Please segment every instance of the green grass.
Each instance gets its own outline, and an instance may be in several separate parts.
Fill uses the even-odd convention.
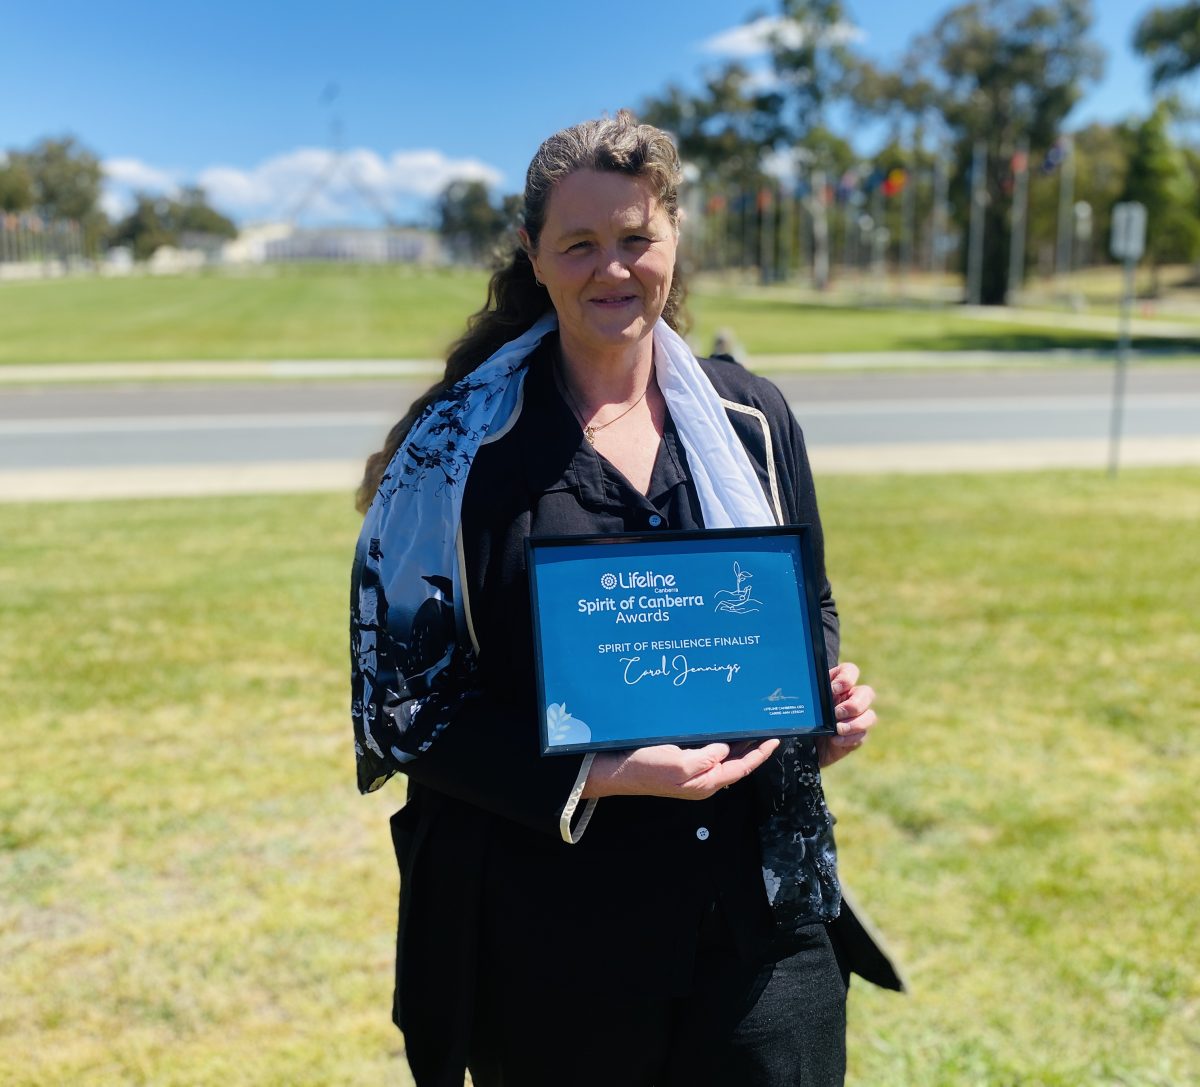
[[[416,272],[407,268],[320,266],[269,268],[258,274],[241,276],[210,274],[193,277],[141,277],[130,279],[80,279],[0,284],[0,363],[311,358],[443,358],[446,346],[462,331],[466,317],[484,303],[487,277],[477,272]]]
[[[346,695],[346,578],[356,524],[346,495],[0,506],[0,698],[5,756],[0,762],[0,1082],[15,1085],[318,1085],[408,1082],[388,1018],[396,885],[385,818],[402,800],[397,782],[367,799],[355,795]],[[1184,1085],[1200,1077],[1195,791],[1200,775],[1200,631],[1194,544],[1200,519],[1200,472],[1128,471],[1115,483],[1095,473],[925,477],[830,477],[821,484],[832,573],[843,617],[846,652],[878,689],[882,723],[869,746],[828,774],[845,874],[905,965],[914,991],[905,999],[855,984],[850,1004],[851,1083],[862,1085]]]
[[[480,272],[418,272],[407,268],[331,267],[269,268],[256,274],[0,283],[0,363],[317,358],[439,358],[485,298],[486,277]],[[1113,337],[1054,328],[1053,314],[1041,325],[1017,326],[965,318],[953,309],[826,306],[797,302],[782,288],[761,291],[701,284],[692,295],[696,347],[707,351],[718,328],[731,328],[749,351],[758,355],[849,351],[1027,350],[1072,347],[1106,347]],[[1200,328],[1195,343],[1171,345],[1200,350]]]
[[[1114,347],[1116,324],[1112,335],[1054,327],[1055,315],[1049,313],[1041,324],[1022,325],[965,317],[952,307],[827,305],[789,300],[777,287],[764,292],[718,292],[710,288],[692,295],[690,308],[695,318],[693,341],[698,348],[707,350],[718,328],[732,329],[751,355],[853,352],[1038,351],[1079,348],[1102,349]],[[1173,349],[1200,351],[1200,329],[1195,340],[1171,342]],[[1154,341],[1139,337],[1134,346],[1152,346]]]

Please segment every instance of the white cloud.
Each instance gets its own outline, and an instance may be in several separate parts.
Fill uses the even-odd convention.
[[[236,219],[272,219],[291,215],[301,209],[306,222],[336,222],[378,220],[381,208],[395,215],[412,215],[422,203],[437,195],[448,182],[457,179],[479,180],[497,186],[504,178],[496,168],[474,158],[452,159],[436,149],[397,151],[385,157],[366,147],[347,150],[340,156],[325,148],[300,148],[265,160],[248,169],[214,164],[190,178],[177,171],[160,168],[135,158],[108,159],[102,164],[106,178],[100,204],[111,218],[121,218],[132,209],[134,192],[172,195],[184,184],[194,183],[203,188],[213,206]]]
[[[112,219],[119,219],[128,214],[134,207],[134,193],[171,194],[178,189],[180,182],[175,172],[156,167],[135,158],[114,158],[102,161],[104,179],[100,201],[101,209]]]
[[[100,208],[109,219],[115,221],[121,219],[132,209],[132,199],[126,193],[119,193],[108,187],[104,187],[101,192],[99,203]]]
[[[780,16],[764,16],[750,22],[718,33],[702,41],[699,46],[701,51],[711,54],[746,59],[762,55],[768,52],[774,39],[789,47],[796,48],[803,44],[809,34],[806,26]],[[859,28],[848,22],[841,22],[823,33],[828,44],[845,44],[863,40],[865,36]]]
[[[249,170],[217,165],[201,172],[196,179],[215,206],[236,217],[270,218],[292,214],[302,208],[305,220],[340,221],[376,214],[376,204],[390,210],[434,197],[452,179],[472,179],[496,185],[503,179],[500,171],[477,159],[451,159],[438,150],[396,151],[386,158],[365,147],[347,150],[340,158],[330,149],[302,148],[266,160]]]
[[[164,192],[173,190],[178,185],[175,175],[133,158],[106,159],[101,166],[107,180],[117,185],[148,192]]]
[[[772,68],[768,67],[757,67],[749,71],[742,86],[743,91],[748,94],[768,93],[783,88],[783,82]]]

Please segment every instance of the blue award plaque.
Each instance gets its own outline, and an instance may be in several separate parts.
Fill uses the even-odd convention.
[[[532,537],[526,543],[535,640],[542,754],[631,748],[662,743],[696,744],[719,740],[837,733],[807,525],[600,536]]]

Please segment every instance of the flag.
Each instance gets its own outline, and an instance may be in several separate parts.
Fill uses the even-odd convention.
[[[1067,140],[1063,137],[1059,137],[1047,151],[1040,168],[1041,175],[1049,176],[1062,164],[1068,153],[1068,147]]]
[[[853,170],[848,170],[843,173],[837,184],[836,196],[839,202],[845,202],[857,190],[859,179],[857,172]]]
[[[882,184],[887,176],[882,168],[876,167],[870,173],[866,179],[863,186],[866,192],[871,193]]]
[[[907,173],[903,168],[897,167],[889,171],[882,182],[882,189],[884,196],[891,197],[901,193],[907,181]]]

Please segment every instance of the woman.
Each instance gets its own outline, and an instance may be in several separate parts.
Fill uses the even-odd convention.
[[[843,1079],[845,978],[826,929],[840,907],[832,835],[818,771],[860,745],[874,722],[873,695],[851,663],[832,670],[840,735],[815,744],[811,739],[540,758],[523,542],[526,536],[788,522],[814,525],[823,622],[830,659],[837,660],[837,615],[825,574],[815,497],[800,431],[777,389],[731,362],[697,362],[677,335],[682,291],[676,274],[679,162],[668,136],[624,114],[563,130],[542,144],[528,171],[520,244],[449,358],[445,378],[416,403],[368,465],[359,503],[370,503],[356,555],[352,589],[352,672],[360,788],[376,789],[398,768],[409,778],[407,805],[392,820],[402,882],[395,1009],[418,1085],[460,1083],[468,1064],[476,1084],[828,1084]]]

